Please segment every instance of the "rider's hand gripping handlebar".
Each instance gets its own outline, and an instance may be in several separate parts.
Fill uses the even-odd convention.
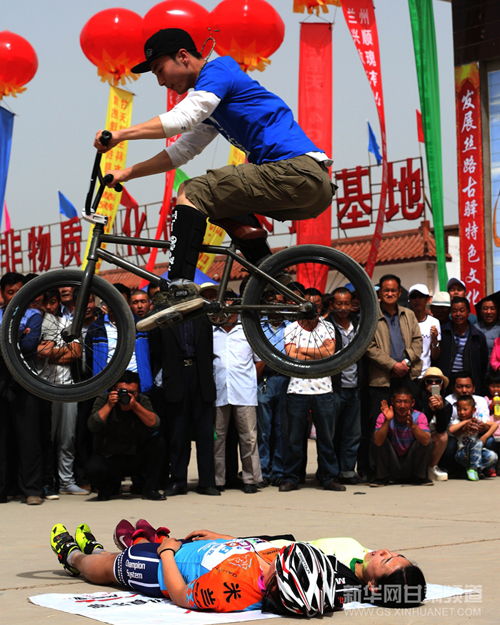
[[[87,220],[92,221],[95,214],[105,188],[113,179],[113,177],[110,173],[103,177],[100,166],[102,155],[103,154],[97,153],[95,159],[92,171],[88,193],[87,193],[83,215]],[[99,140],[104,145],[108,144],[112,137],[112,133],[104,129]],[[120,192],[123,190],[123,186],[119,183],[114,186],[115,192]],[[97,180],[99,180],[100,185],[94,198],[94,193]]]

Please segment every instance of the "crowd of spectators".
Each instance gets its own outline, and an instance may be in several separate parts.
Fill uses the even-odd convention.
[[[228,488],[239,488],[248,495],[273,486],[280,492],[297,491],[306,480],[308,437],[317,440],[317,486],[337,493],[362,482],[376,488],[395,483],[426,485],[461,477],[474,481],[496,476],[500,438],[500,305],[496,294],[479,301],[472,316],[465,285],[458,277],[449,279],[447,291],[431,294],[425,284],[414,284],[405,292],[398,276],[387,274],[377,284],[380,309],[375,336],[361,360],[334,376],[316,379],[288,378],[260,361],[248,343],[237,314],[195,319],[175,327],[136,333],[133,356],[126,371],[111,389],[92,400],[70,403],[43,400],[16,384],[0,358],[0,503],[19,497],[32,506],[63,495],[90,496],[104,502],[127,491],[154,501],[188,493],[188,470],[193,442],[196,449],[198,472],[196,493],[217,497]],[[86,307],[82,340],[67,344],[60,337],[60,330],[70,323],[79,293],[70,286],[46,291],[23,319],[25,340],[31,341],[43,375],[54,381],[71,383],[77,363],[97,374],[113,354],[118,339],[112,311],[91,296]],[[336,349],[347,346],[354,336],[359,322],[359,302],[350,283],[327,294],[294,282],[294,287],[316,305],[316,318],[292,322],[271,315],[262,323],[265,334],[280,337],[288,352],[308,356],[309,332],[320,333],[324,350]],[[116,283],[137,321],[149,312],[155,287],[133,291]],[[13,296],[32,277],[9,272],[0,279],[0,321]],[[205,283],[201,290],[205,299],[215,298],[219,286]],[[242,295],[229,290],[224,297],[230,303]]]

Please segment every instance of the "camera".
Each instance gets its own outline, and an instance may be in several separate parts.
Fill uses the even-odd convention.
[[[127,390],[122,388],[117,390],[118,396],[118,400],[121,404],[125,405],[129,405],[131,400],[131,396]]]

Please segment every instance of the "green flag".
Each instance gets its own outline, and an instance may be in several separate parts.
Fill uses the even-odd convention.
[[[177,193],[180,186],[183,182],[190,179],[190,177],[184,172],[180,169],[177,169],[176,172],[174,180],[173,187],[176,193]]]
[[[440,100],[438,67],[433,8],[433,0],[409,0],[409,6],[413,39],[425,142],[425,146],[436,246],[439,283],[441,291],[446,291],[447,281],[447,275],[444,237],[443,194],[442,155],[440,113]]]

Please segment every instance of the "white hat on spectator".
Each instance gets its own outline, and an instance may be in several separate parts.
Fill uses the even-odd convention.
[[[200,285],[199,290],[200,294],[201,294],[206,290],[212,289],[218,292],[219,288],[219,284],[210,282],[205,282]]]
[[[450,296],[448,292],[438,291],[440,292],[435,293],[431,302],[431,306],[451,307],[451,301]]]
[[[408,296],[410,297],[412,293],[413,292],[417,292],[428,297],[431,295],[427,286],[421,283],[418,283],[411,286],[408,291]]]
[[[447,291],[455,284],[461,285],[465,290],[466,288],[466,286],[464,282],[459,279],[455,277],[453,277],[449,279],[447,285]]]

